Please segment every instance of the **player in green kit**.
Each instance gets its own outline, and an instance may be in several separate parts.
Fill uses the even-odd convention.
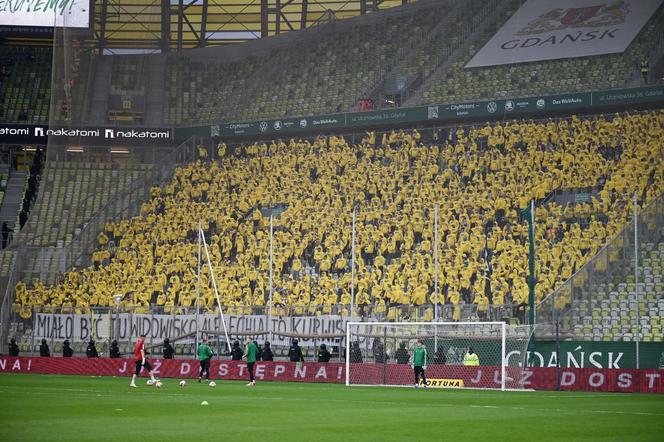
[[[205,373],[206,380],[209,380],[210,361],[213,355],[213,353],[210,347],[206,338],[203,338],[202,343],[199,344],[197,351],[200,364],[200,369],[199,373],[198,382],[200,383]]]
[[[245,348],[245,353],[243,357],[247,362],[247,369],[249,373],[249,377],[250,381],[247,385],[248,387],[255,386],[254,367],[257,357],[258,350],[257,346],[252,337],[248,337],[248,342]]]
[[[427,351],[425,347],[420,339],[416,340],[416,345],[413,351],[412,360],[412,366],[414,370],[415,380],[415,388],[418,388],[419,384],[419,379],[421,375],[424,388],[427,388],[425,372],[427,360]]]

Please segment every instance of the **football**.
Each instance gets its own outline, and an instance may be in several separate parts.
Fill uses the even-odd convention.
[[[161,388],[163,386],[162,382],[158,381],[155,384],[154,382],[154,386],[157,388]]]
[[[208,387],[216,387],[216,383],[214,381],[210,381],[208,385],[210,386]]]
[[[186,382],[185,380],[181,380],[179,383],[180,386],[182,387],[186,386]]]

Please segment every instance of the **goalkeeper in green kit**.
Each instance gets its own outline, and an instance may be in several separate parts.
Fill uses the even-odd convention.
[[[248,342],[245,348],[245,353],[243,356],[247,362],[247,369],[249,373],[249,377],[250,381],[247,385],[248,387],[255,386],[254,370],[254,366],[257,358],[258,348],[252,337],[248,337]]]
[[[412,366],[414,370],[415,380],[415,388],[419,388],[419,380],[421,375],[424,388],[427,388],[425,372],[427,360],[427,350],[420,339],[418,339],[412,355]]]

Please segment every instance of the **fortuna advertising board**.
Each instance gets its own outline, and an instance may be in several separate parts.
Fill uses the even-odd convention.
[[[464,68],[469,68],[597,55],[623,52],[629,45],[660,5],[663,0],[560,0],[553,2],[546,0],[529,0],[520,8],[468,63]]]

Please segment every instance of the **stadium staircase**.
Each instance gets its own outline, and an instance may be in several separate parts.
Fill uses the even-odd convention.
[[[10,229],[14,230],[23,199],[26,183],[26,179],[27,173],[23,171],[14,171],[9,177],[5,191],[4,197],[0,206],[0,225],[4,222],[6,222]]]
[[[152,57],[148,66],[147,82],[146,101],[146,117],[145,121],[146,125],[153,127],[158,127],[162,125],[164,114],[164,103],[165,89],[164,85],[166,66],[166,57]]]
[[[488,30],[492,28],[499,29],[505,22],[521,4],[521,0],[512,0],[508,1],[494,1],[481,10],[483,11],[490,10],[477,25],[474,20],[468,27],[471,28],[453,52],[447,57],[443,57],[436,62],[438,63],[431,67],[430,73],[423,78],[420,87],[411,94],[401,105],[405,107],[420,105],[422,102],[422,97],[424,92],[430,89],[431,85],[440,79],[454,63],[458,61],[471,47],[476,46],[481,43]]]
[[[392,93],[393,86],[396,82],[398,78],[403,77],[402,73],[414,60],[419,52],[425,49],[428,44],[433,40],[441,37],[445,30],[458,20],[463,11],[464,7],[455,6],[454,2],[441,2],[439,8],[449,8],[442,20],[432,29],[420,38],[413,38],[402,46],[400,51],[399,62],[384,75],[367,95],[374,100],[376,104],[376,108],[381,108],[384,103],[383,96],[388,93]],[[358,107],[356,103],[348,111],[357,111]],[[421,74],[416,77],[421,78]]]
[[[92,93],[92,102],[90,116],[90,123],[99,124],[104,124],[107,120],[107,113],[109,98],[108,91],[111,90],[111,85],[113,62],[113,57],[109,56],[102,56],[97,58],[96,69],[96,74],[94,78],[94,85]]]
[[[554,331],[550,324],[560,321],[560,333],[567,338],[595,341],[621,341],[630,342],[636,339],[639,324],[641,328],[641,342],[663,341],[664,335],[664,193],[638,215],[638,247],[639,265],[637,289],[634,254],[634,224],[630,223],[590,261],[575,274],[563,285],[542,301],[538,307],[538,322],[544,324],[542,333],[553,336]]]

